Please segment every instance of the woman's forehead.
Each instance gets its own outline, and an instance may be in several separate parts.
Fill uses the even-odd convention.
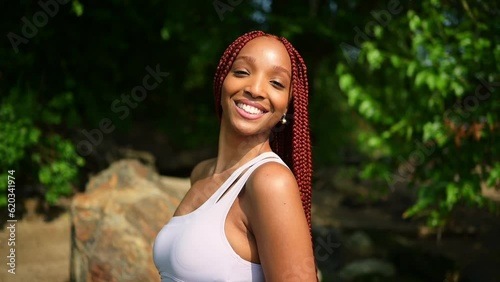
[[[278,63],[287,69],[291,69],[291,62],[290,57],[287,50],[282,42],[272,37],[267,36],[263,36],[251,40],[242,48],[237,58],[242,57],[246,57],[247,59],[254,60],[263,59],[268,60],[272,60],[276,63]]]

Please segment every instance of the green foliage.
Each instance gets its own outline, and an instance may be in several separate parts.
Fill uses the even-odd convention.
[[[55,203],[60,196],[72,194],[73,190],[70,183],[75,180],[78,175],[79,167],[84,166],[84,159],[76,154],[74,143],[73,145],[71,141],[62,139],[59,135],[54,135],[52,136],[48,136],[46,142],[42,145],[45,150],[47,150],[47,155],[44,159],[44,154],[34,154],[32,158],[34,163],[40,168],[38,172],[38,181],[48,189],[45,195],[46,200],[50,203]]]
[[[26,154],[27,150],[36,144],[40,138],[40,130],[35,127],[31,119],[24,117],[19,117],[14,110],[16,105],[8,101],[3,101],[0,105],[0,140],[3,142],[0,142],[0,178],[3,182],[0,188],[3,196],[0,199],[0,206],[3,206],[7,204],[7,198],[6,194],[7,188],[7,182],[8,170],[15,170],[19,172],[19,163],[26,158]]]
[[[493,22],[496,18],[486,14],[480,2],[468,1],[476,5],[472,11],[464,11],[464,7],[433,1],[421,1],[418,6],[407,10],[405,14],[392,20],[378,38],[362,43],[358,63],[351,68],[341,61],[337,66],[340,87],[353,108],[370,123],[372,130],[358,136],[360,150],[373,157],[373,161],[366,166],[363,175],[368,178],[386,180],[391,188],[403,187],[408,184],[417,189],[418,201],[404,213],[405,217],[421,215],[426,216],[431,226],[441,226],[456,206],[463,203],[480,207],[485,206],[489,201],[481,195],[481,183],[486,183],[492,189],[499,186],[498,160],[500,147],[496,145],[500,136],[500,102],[497,95],[500,78],[498,65],[500,61],[499,46],[499,27]],[[385,159],[389,159],[392,165],[384,167],[378,164]]]
[[[0,109],[0,156],[0,179],[4,179],[6,184],[7,170],[15,170],[16,196],[20,194],[27,185],[41,184],[45,189],[45,198],[49,204],[54,204],[60,196],[72,194],[73,190],[71,184],[77,177],[79,170],[84,164],[84,160],[76,153],[74,144],[60,135],[51,131],[50,126],[61,124],[63,117],[62,112],[72,104],[72,93],[66,93],[56,96],[44,106],[38,103],[35,92],[29,89],[24,91],[14,86],[9,95],[1,100]],[[1,193],[5,195],[0,198],[0,206],[6,205],[7,201],[6,193]],[[6,192],[7,186],[1,185],[2,192]]]

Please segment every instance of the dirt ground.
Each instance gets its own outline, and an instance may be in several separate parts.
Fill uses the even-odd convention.
[[[0,281],[11,282],[9,281],[22,282],[69,282],[70,258],[70,217],[68,212],[64,212],[52,221],[45,221],[42,217],[37,216],[27,219],[20,220],[16,223],[15,234],[15,275],[8,272],[9,267],[7,264],[10,253],[7,239],[11,235],[8,229],[9,223],[4,226],[0,233],[0,246],[1,266]]]

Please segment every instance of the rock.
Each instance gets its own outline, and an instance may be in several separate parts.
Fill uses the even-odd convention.
[[[181,199],[189,187],[189,179],[162,178],[152,169],[143,165],[139,161],[131,160],[122,160],[113,164],[107,169],[91,179],[87,185],[86,192],[75,196],[71,205],[72,231],[71,281],[79,282],[94,281],[160,281],[159,275],[152,258],[152,247],[157,234],[172,216]]]
[[[338,274],[342,281],[352,281],[361,277],[372,276],[381,276],[390,277],[395,275],[395,267],[391,264],[385,261],[379,259],[373,258],[357,260],[348,264],[340,270]]]

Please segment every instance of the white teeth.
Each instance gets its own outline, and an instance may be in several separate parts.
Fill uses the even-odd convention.
[[[242,109],[246,112],[250,114],[261,114],[264,112],[259,109],[252,106],[241,103],[237,103],[237,106]]]

